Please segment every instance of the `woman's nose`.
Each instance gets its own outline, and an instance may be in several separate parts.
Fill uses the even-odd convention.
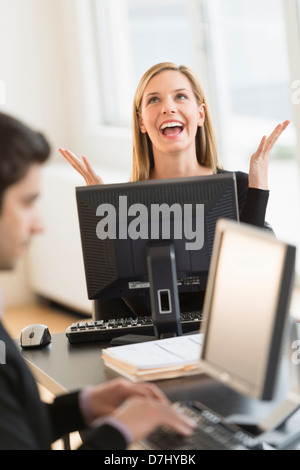
[[[168,98],[163,101],[162,112],[164,114],[172,113],[176,113],[177,109],[176,108],[176,104],[172,99]]]

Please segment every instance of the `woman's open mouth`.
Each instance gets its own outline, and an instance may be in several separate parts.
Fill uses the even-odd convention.
[[[170,137],[176,136],[182,133],[182,132],[184,128],[184,124],[178,121],[170,121],[163,123],[160,127],[160,132],[164,135]]]

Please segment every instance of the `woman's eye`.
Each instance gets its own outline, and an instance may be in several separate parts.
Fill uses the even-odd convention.
[[[150,98],[149,97],[148,104],[155,103],[158,101],[158,97],[155,96]]]
[[[187,99],[187,96],[181,93],[179,94],[178,95],[177,93],[176,98],[180,100],[184,100]]]

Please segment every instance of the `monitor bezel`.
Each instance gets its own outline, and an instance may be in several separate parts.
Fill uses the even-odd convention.
[[[100,285],[98,290],[91,286],[91,268],[85,253],[89,248],[86,241],[86,235],[83,226],[85,222],[82,216],[80,206],[80,200],[90,193],[97,191],[105,193],[107,191],[117,195],[124,194],[129,190],[133,191],[140,189],[146,192],[147,190],[154,191],[159,187],[170,188],[177,184],[182,186],[186,185],[189,186],[193,183],[209,185],[211,183],[223,180],[226,184],[231,185],[234,193],[235,205],[235,211],[234,218],[239,221],[239,212],[237,186],[236,176],[234,172],[227,172],[229,173],[206,176],[153,180],[139,181],[123,183],[76,187],[76,195],[80,234],[87,290],[88,299],[95,300],[102,298],[111,299],[122,297],[120,295],[116,296],[111,294],[111,291],[115,292],[118,288],[117,284],[110,284],[106,287],[101,288]],[[112,240],[113,251],[116,252],[116,246],[121,244],[119,240]],[[132,295],[139,295],[139,292],[132,291]],[[113,282],[119,281],[118,274],[116,272],[116,280]],[[127,296],[131,293],[127,292],[123,296]],[[126,276],[121,279],[128,279]],[[206,281],[205,286],[206,289]]]

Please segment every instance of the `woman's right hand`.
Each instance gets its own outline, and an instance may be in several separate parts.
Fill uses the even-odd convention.
[[[82,161],[73,153],[68,150],[59,147],[59,151],[62,155],[73,167],[76,170],[83,176],[87,185],[93,185],[104,184],[100,176],[96,174],[86,157],[82,156]]]

